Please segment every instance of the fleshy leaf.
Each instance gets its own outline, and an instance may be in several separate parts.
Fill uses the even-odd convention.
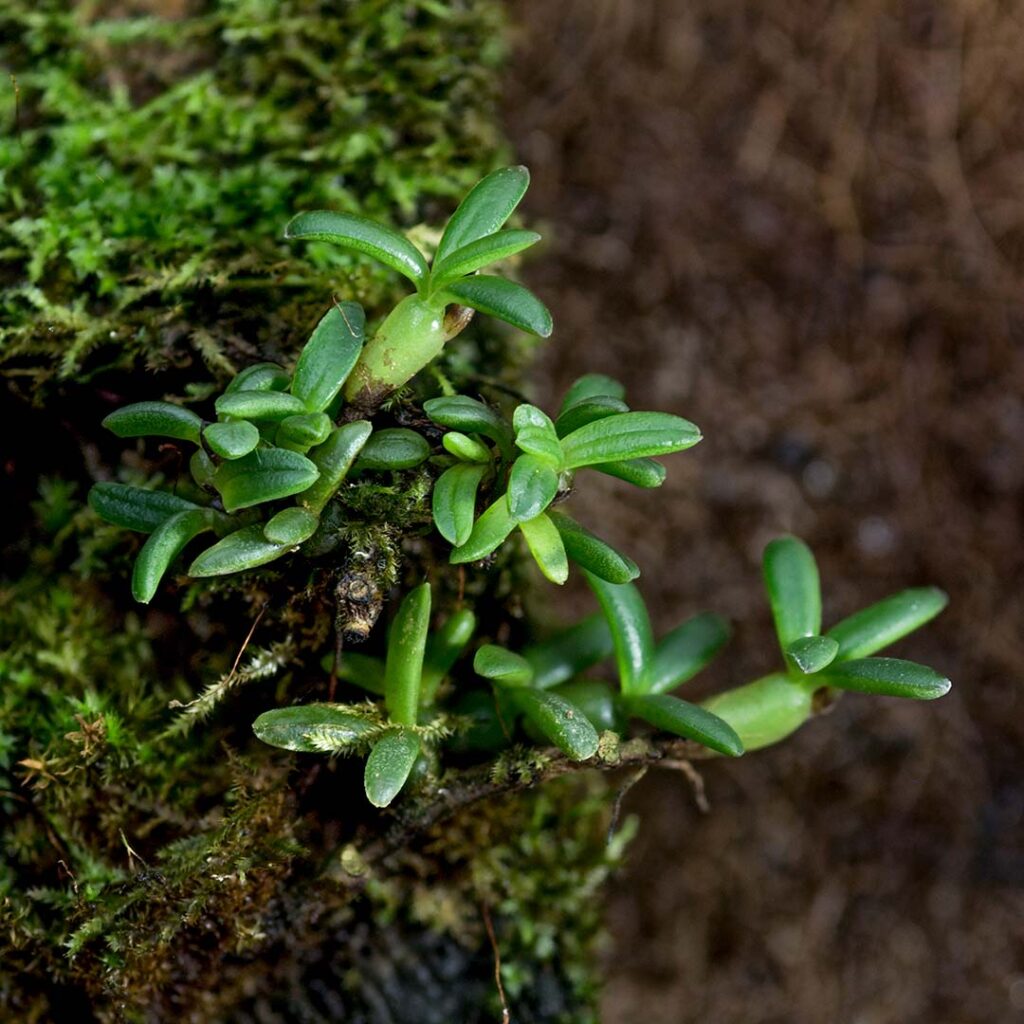
[[[619,725],[615,695],[608,683],[600,680],[576,680],[559,685],[553,692],[581,710],[597,731],[611,730],[618,731]]]
[[[128,438],[144,436],[158,436],[190,441],[199,445],[203,421],[199,416],[189,410],[170,403],[155,401],[148,401],[131,404],[115,411],[103,419],[102,426],[121,438]]]
[[[300,493],[310,487],[320,474],[316,465],[304,456],[284,449],[258,449],[243,458],[221,464],[214,477],[214,484],[223,499],[225,509],[229,512]]]
[[[763,575],[768,594],[778,639],[784,652],[796,639],[819,634],[821,625],[821,600],[818,570],[813,554],[804,542],[792,536],[783,536],[772,541],[766,546],[763,556]]]
[[[355,652],[345,651],[338,662],[337,669],[338,678],[358,686],[378,696],[385,696],[385,672],[384,663],[382,659]],[[330,672],[335,655],[331,653],[324,658],[323,667]]]
[[[408,428],[387,428],[373,433],[363,447],[355,467],[357,471],[370,470],[401,470],[415,467],[424,461],[430,454],[430,445],[422,435]]]
[[[808,675],[820,672],[833,662],[839,650],[838,644],[834,639],[823,636],[811,636],[794,640],[786,649],[787,661],[792,664],[801,672]]]
[[[667,473],[664,466],[650,458],[636,459],[608,462],[593,465],[589,468],[640,487],[650,489],[660,487],[666,478]]]
[[[639,567],[630,559],[593,534],[567,515],[559,512],[552,511],[547,513],[558,530],[569,558],[581,567],[608,582],[618,584],[628,583],[640,575]]]
[[[544,576],[553,583],[564,584],[568,577],[568,561],[565,547],[558,530],[550,518],[543,513],[533,518],[519,523],[519,527],[533,557]]]
[[[630,713],[643,719],[656,728],[697,742],[717,752],[733,757],[740,756],[744,751],[744,745],[734,729],[722,718],[704,708],[667,694],[649,694],[630,698],[629,705]]]
[[[665,693],[693,677],[711,661],[728,639],[729,631],[727,623],[717,615],[705,613],[692,618],[667,634],[657,645],[648,679],[648,692],[653,693]]]
[[[594,613],[573,626],[558,633],[549,639],[524,649],[523,656],[529,661],[534,673],[533,684],[536,688],[545,689],[564,682],[610,656],[615,648],[607,621],[602,613]]]
[[[396,730],[385,735],[375,744],[366,762],[364,773],[364,788],[369,802],[380,809],[389,806],[406,783],[420,752],[420,740],[416,734],[407,730]]]
[[[200,578],[229,574],[243,571],[264,565],[291,551],[295,545],[274,543],[265,538],[263,525],[255,524],[231,533],[203,552],[194,560],[188,570],[190,576]]]
[[[136,601],[147,604],[151,601],[166,570],[191,540],[201,533],[213,528],[214,514],[211,510],[199,509],[177,512],[158,526],[149,537],[137,556],[132,573],[132,594]]]
[[[475,272],[488,265],[507,258],[531,246],[540,240],[541,236],[535,232],[522,230],[504,230],[476,239],[451,252],[439,262],[435,260],[431,278],[431,289],[438,289],[459,278]]]
[[[902,659],[873,657],[843,662],[830,666],[819,678],[830,686],[870,694],[916,699],[930,700],[943,696],[951,687],[951,681],[928,667]]]
[[[293,546],[299,545],[313,535],[319,523],[319,517],[301,507],[293,507],[282,510],[274,515],[263,527],[264,536],[272,543]]]
[[[445,292],[453,297],[460,303],[504,321],[520,329],[545,338],[551,335],[553,327],[551,315],[543,303],[524,287],[512,281],[496,276],[482,274],[456,281],[445,288]]]
[[[512,433],[507,422],[488,406],[481,402],[468,396],[457,395],[430,399],[423,404],[424,411],[431,420],[439,425],[468,433],[483,434],[497,443],[506,459],[512,451]]]
[[[479,648],[474,658],[473,668],[476,673],[500,685],[510,687],[520,687],[529,686],[533,678],[533,670],[529,662],[522,656],[497,645],[488,644]]]
[[[559,483],[558,475],[546,461],[530,454],[523,454],[517,458],[512,467],[510,474],[507,494],[510,514],[518,523],[533,519],[546,509],[554,499],[558,491]]]
[[[561,440],[566,465],[572,468],[629,459],[662,455],[687,449],[702,440],[699,429],[687,420],[667,413],[651,412],[630,412],[612,416],[582,426]]]
[[[598,396],[582,400],[570,406],[562,411],[555,422],[556,432],[561,439],[581,427],[608,417],[630,411],[629,407],[623,402],[610,396]]]
[[[225,393],[215,400],[215,409],[218,416],[254,420],[281,421],[288,417],[307,412],[306,407],[300,399],[290,394],[274,391],[243,390]]]
[[[403,600],[396,615],[389,634],[385,670],[385,698],[387,710],[392,721],[402,725],[415,725],[417,721],[423,663],[431,609],[431,591],[429,583],[423,583],[408,593]]]
[[[559,415],[563,414],[572,406],[580,402],[594,398],[607,397],[622,401],[625,396],[625,388],[620,382],[603,374],[591,373],[577,378],[567,391],[562,404]]]
[[[545,737],[573,760],[582,761],[592,757],[597,751],[599,739],[597,732],[583,711],[565,699],[549,691],[539,691],[524,687],[513,690],[513,699],[516,706]]]
[[[442,438],[442,444],[446,451],[463,461],[487,464],[491,460],[491,452],[485,445],[471,436],[458,431],[447,431]]]
[[[424,257],[410,241],[395,230],[363,217],[328,211],[315,211],[298,214],[285,228],[285,238],[326,241],[363,253],[404,275],[418,285],[428,277],[428,268]]]
[[[489,174],[476,184],[464,198],[447,223],[435,255],[435,265],[443,262],[448,255],[479,239],[497,232],[509,218],[528,188],[530,178],[527,168],[519,165],[499,169]]]
[[[803,681],[795,681],[784,673],[776,673],[707,699],[701,706],[728,722],[740,738],[746,750],[753,750],[776,743],[800,728],[811,715],[813,703],[813,689]]]
[[[228,460],[240,458],[256,448],[260,440],[259,430],[252,424],[243,420],[213,423],[204,427],[203,434],[205,442],[214,453]]]
[[[453,550],[450,557],[450,564],[460,564],[482,559],[491,553],[505,540],[515,527],[516,523],[509,512],[505,496],[501,495],[477,520],[467,541]]]
[[[850,616],[828,630],[826,635],[839,643],[838,661],[867,657],[905,636],[930,620],[943,610],[948,602],[947,594],[935,587],[925,587],[906,590],[886,598]]]
[[[200,506],[168,492],[158,491],[116,483],[97,483],[91,489],[88,496],[89,506],[105,521],[130,530],[149,534],[175,514],[186,511],[199,510]]]
[[[650,621],[642,596],[634,584],[611,584],[591,573],[585,572],[588,583],[598,599],[612,634],[622,693],[626,695],[647,693],[649,668],[653,662],[655,647]]]
[[[276,363],[268,362],[261,362],[249,366],[238,373],[225,388],[226,393],[248,390],[259,391],[286,391],[292,379],[283,368]]]
[[[310,412],[322,412],[326,410],[340,390],[356,362],[363,347],[365,328],[365,317],[362,307],[352,302],[342,302],[329,310],[321,319],[299,357],[291,387],[292,393],[302,401]]]
[[[276,444],[304,454],[312,447],[322,444],[330,434],[333,426],[332,421],[324,412],[295,414],[286,418],[280,422],[275,439]]]
[[[315,482],[299,495],[298,501],[312,512],[318,515],[337,491],[372,432],[371,424],[365,420],[357,420],[334,429],[325,441],[310,452],[308,457],[320,474]]]
[[[488,467],[475,463],[461,463],[447,469],[435,482],[432,494],[432,509],[435,525],[443,537],[456,547],[465,544],[473,531],[477,489]]]
[[[466,607],[452,613],[442,627],[428,636],[424,657],[420,699],[421,705],[432,705],[439,684],[448,674],[472,637],[476,626],[476,619],[474,613]]]
[[[339,750],[357,743],[376,727],[370,718],[348,711],[344,706],[324,703],[314,703],[270,710],[258,716],[251,726],[257,738],[268,745],[296,752],[321,752],[333,742]],[[311,741],[310,736],[317,736],[317,742]]]

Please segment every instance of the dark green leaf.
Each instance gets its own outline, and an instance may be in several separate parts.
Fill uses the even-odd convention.
[[[697,615],[670,632],[657,644],[648,680],[648,690],[652,693],[665,693],[693,677],[711,661],[728,639],[729,631],[727,623],[717,615],[706,613]]]
[[[534,455],[545,460],[556,470],[561,469],[562,459],[562,449],[553,422],[541,409],[528,404],[517,406],[513,420],[516,436],[516,443],[519,448],[528,454]]]
[[[497,232],[505,223],[520,201],[529,184],[529,172],[524,166],[502,168],[489,174],[476,184],[462,201],[448,222],[438,246],[435,257],[435,265],[443,261],[450,254],[476,240]]]
[[[599,739],[596,731],[584,712],[567,700],[548,691],[539,691],[528,688],[519,688],[513,691],[513,699],[517,707],[544,736],[573,760],[582,761],[592,757],[597,751]]]
[[[651,489],[660,487],[666,478],[666,470],[661,464],[649,458],[637,459],[602,463],[593,465],[589,468],[610,476],[623,480],[639,487]]]
[[[613,640],[622,693],[626,695],[635,695],[647,692],[649,681],[648,673],[653,661],[655,648],[650,621],[643,599],[635,585],[628,583],[619,585],[609,583],[586,571],[586,580],[597,597],[609,626]]]
[[[929,700],[943,696],[951,687],[951,681],[928,667],[904,660],[892,658],[865,658],[832,665],[818,678],[832,687],[871,694]]]
[[[337,670],[338,678],[358,686],[378,696],[385,696],[385,667],[382,659],[354,652],[346,651],[338,661]],[[327,663],[324,667],[330,670],[334,655],[330,654],[324,659]]]
[[[299,752],[323,752],[332,748],[340,750],[358,742],[375,727],[371,719],[348,710],[344,706],[322,703],[314,703],[270,710],[257,717],[252,727],[257,738],[271,746]]]
[[[482,274],[456,281],[445,288],[445,292],[455,298],[459,303],[500,319],[520,329],[546,338],[551,334],[553,327],[551,314],[539,299],[521,285],[501,277]]]
[[[785,536],[772,541],[766,546],[763,557],[763,575],[769,598],[777,635],[784,653],[790,644],[801,637],[818,635],[821,625],[821,601],[818,571],[814,557],[807,545],[795,537]]]
[[[447,469],[435,482],[432,494],[432,509],[435,525],[443,537],[456,547],[466,544],[473,530],[477,490],[488,467],[473,463],[461,463]]]
[[[689,448],[701,440],[700,430],[687,420],[670,414],[654,412],[630,412],[616,415],[584,425],[561,440],[566,465],[572,468],[629,459],[667,454]]]
[[[373,433],[363,447],[355,467],[357,471],[372,470],[400,470],[415,467],[424,461],[430,454],[430,445],[422,435],[408,428],[387,428]]]
[[[578,565],[604,580],[616,584],[629,583],[641,574],[636,563],[587,530],[566,514],[553,511],[548,514],[560,534],[568,557]]]
[[[319,472],[317,480],[299,496],[299,502],[318,516],[337,491],[372,432],[371,424],[365,420],[357,420],[334,429],[325,441],[309,453],[309,458]]]
[[[744,752],[743,741],[730,724],[717,715],[703,708],[667,694],[650,694],[631,698],[628,703],[630,712],[657,728],[694,741],[725,755],[736,757]]]
[[[488,265],[507,258],[535,244],[542,237],[535,232],[520,230],[505,230],[479,238],[453,251],[439,262],[435,260],[431,278],[431,288],[436,290],[459,278],[472,273]]]
[[[718,695],[702,702],[702,706],[727,721],[739,736],[746,750],[753,750],[776,743],[802,726],[812,714],[813,688],[803,681],[798,682],[791,679],[784,673],[776,673]]]
[[[264,536],[270,543],[297,546],[313,535],[319,523],[319,517],[301,507],[291,507],[276,513],[263,527]]]
[[[256,448],[260,440],[259,430],[252,424],[243,420],[213,423],[206,426],[203,431],[203,436],[208,446],[216,454],[228,460],[240,458]]]
[[[402,725],[416,725],[418,714],[423,664],[431,610],[431,591],[429,583],[423,583],[408,593],[401,603],[389,633],[385,674],[385,694],[387,710],[392,721]]]
[[[300,493],[310,487],[319,476],[316,465],[300,454],[282,449],[258,449],[243,458],[221,464],[214,477],[214,484],[223,499],[225,508],[229,512]]]
[[[515,527],[516,523],[509,512],[505,496],[501,495],[477,520],[467,541],[453,550],[450,557],[450,564],[461,564],[482,559],[495,550],[508,536]]]
[[[270,362],[262,362],[248,366],[237,374],[227,386],[224,392],[231,392],[248,390],[259,391],[285,391],[291,382],[290,376],[277,364]]]
[[[615,694],[607,682],[596,680],[576,680],[559,685],[553,692],[581,710],[597,731],[611,730],[618,731],[620,725],[617,712]]]
[[[474,658],[473,666],[476,673],[500,685],[510,687],[520,687],[529,686],[533,677],[533,671],[529,662],[521,656],[500,646],[488,644],[478,648]]]
[[[310,412],[322,412],[326,410],[340,390],[359,357],[364,342],[365,316],[362,307],[352,302],[342,302],[329,310],[320,321],[300,354],[291,388],[293,394],[300,399]]]
[[[264,565],[291,551],[294,545],[272,543],[265,538],[262,524],[255,524],[231,533],[203,552],[194,560],[188,570],[190,576],[200,578],[231,574]]]
[[[281,421],[274,441],[280,446],[306,453],[309,448],[322,444],[330,434],[333,426],[332,422],[326,413],[307,413],[290,416]]]
[[[542,573],[548,580],[559,585],[564,584],[568,577],[568,563],[565,546],[555,525],[545,513],[518,524],[530,551]]]
[[[191,411],[169,403],[153,401],[135,403],[124,407],[110,414],[102,421],[102,425],[119,437],[126,438],[145,436],[158,436],[186,440],[199,445],[203,420]]]
[[[149,537],[137,556],[132,575],[132,594],[137,602],[148,604],[154,595],[166,570],[191,540],[201,533],[213,528],[214,514],[211,510],[199,509],[177,512],[158,526]]]
[[[559,481],[558,475],[547,462],[533,455],[523,454],[514,462],[510,473],[507,493],[510,513],[518,523],[533,519],[546,509],[554,499],[558,491]]]
[[[446,451],[463,461],[479,463],[487,463],[491,461],[491,451],[482,443],[469,435],[456,431],[447,431],[442,438],[442,444]]]
[[[218,416],[252,420],[280,421],[290,416],[305,413],[307,409],[300,399],[290,394],[273,391],[242,390],[233,392],[227,392],[216,399],[215,408]]]
[[[821,671],[834,661],[839,649],[837,642],[829,637],[819,636],[797,638],[786,649],[787,661],[794,665],[802,674],[813,674]]]
[[[563,410],[555,422],[556,431],[559,438],[564,437],[581,427],[613,415],[629,412],[629,408],[624,402],[609,396],[599,396],[582,400]]]
[[[534,670],[533,684],[536,688],[545,689],[566,681],[608,657],[612,654],[614,649],[611,632],[602,613],[594,613],[573,626],[540,643],[528,647],[522,652]]]
[[[327,211],[315,211],[298,214],[285,228],[285,238],[326,241],[363,253],[404,275],[418,285],[428,277],[428,268],[424,257],[410,241],[393,229],[363,217]]]
[[[866,657],[895,642],[927,622],[943,610],[948,601],[946,594],[937,588],[927,587],[907,590],[889,597],[847,618],[830,629],[826,634],[840,644],[837,659],[842,661]]]
[[[150,533],[175,514],[186,511],[198,510],[200,506],[170,493],[115,483],[98,483],[91,488],[88,497],[89,506],[104,520],[120,527],[139,532]]]
[[[507,459],[512,450],[512,433],[506,421],[484,403],[464,395],[431,399],[425,402],[423,408],[428,417],[439,425],[468,433],[482,434],[490,438],[498,444]]]
[[[213,479],[216,469],[216,465],[213,460],[204,449],[200,448],[191,454],[189,462],[190,473],[196,484],[205,489],[213,487]]]
[[[581,376],[571,385],[564,398],[560,411],[560,415],[577,403],[594,398],[606,397],[618,400],[623,400],[625,395],[625,388],[621,383],[614,379],[602,374],[593,373]]]
[[[452,613],[442,627],[428,636],[425,652],[421,691],[421,705],[432,705],[439,684],[446,677],[472,637],[476,624],[475,614],[466,607]]]
[[[388,807],[404,786],[420,753],[420,740],[415,733],[405,730],[398,730],[387,734],[375,744],[366,762],[364,773],[364,787],[369,802],[379,808]]]

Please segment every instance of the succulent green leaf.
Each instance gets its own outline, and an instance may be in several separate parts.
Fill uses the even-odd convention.
[[[163,522],[153,531],[140,551],[134,565],[132,577],[132,594],[136,601],[147,604],[151,601],[167,569],[191,540],[201,533],[213,528],[215,514],[210,509],[179,511]]]
[[[614,691],[606,682],[598,680],[576,680],[559,685],[553,692],[581,710],[598,732],[607,730],[618,731],[620,726]]]
[[[454,297],[457,302],[502,320],[520,329],[544,338],[549,337],[553,329],[551,314],[541,301],[523,286],[502,277],[480,274],[457,281],[445,287],[445,293]]]
[[[479,463],[489,463],[491,459],[491,451],[483,444],[471,436],[458,431],[447,431],[442,438],[442,444],[446,451],[463,461]]]
[[[337,678],[358,686],[378,696],[385,696],[385,667],[382,659],[357,652],[345,651],[337,662]],[[335,654],[331,653],[323,658],[322,666],[329,672],[333,665]]]
[[[667,634],[657,645],[648,678],[648,692],[653,693],[665,693],[689,680],[711,661],[728,639],[729,629],[725,620],[715,614],[703,613],[692,618]]]
[[[215,400],[215,409],[218,416],[252,420],[280,421],[290,416],[304,413],[308,410],[300,399],[288,393],[269,391],[244,390],[224,393]]]
[[[570,406],[562,411],[555,422],[556,431],[559,438],[563,438],[577,429],[590,423],[629,411],[629,407],[621,400],[608,396],[598,396],[582,400]]]
[[[625,396],[625,388],[619,381],[602,374],[593,373],[581,376],[572,384],[566,393],[560,411],[560,415],[565,413],[570,407],[580,402],[595,398],[607,397],[619,400],[623,400]]]
[[[389,633],[385,673],[385,702],[391,721],[403,725],[415,725],[417,721],[424,656],[431,610],[431,591],[429,582],[425,582],[408,593],[401,603]]]
[[[473,434],[483,434],[497,443],[504,457],[508,458],[512,449],[512,433],[507,422],[488,406],[481,402],[468,396],[457,395],[431,399],[425,402],[423,408],[428,417],[437,424],[451,429]]]
[[[719,753],[733,757],[740,756],[744,751],[744,745],[739,735],[727,721],[704,708],[667,694],[650,694],[631,698],[628,704],[630,713],[659,729],[697,742]]]
[[[263,524],[254,524],[231,533],[203,552],[194,560],[188,570],[189,575],[196,578],[219,576],[243,571],[264,565],[291,551],[295,545],[275,543],[266,539]]]
[[[927,700],[935,699],[947,693],[951,686],[951,681],[928,667],[902,659],[873,657],[844,662],[830,666],[819,678],[830,686],[870,694]]]
[[[306,509],[299,507],[293,507],[282,510],[274,515],[263,527],[264,537],[273,544],[299,545],[313,535],[319,524],[319,517]]]
[[[592,465],[590,468],[609,476],[620,479],[639,487],[650,489],[660,487],[664,481],[667,474],[664,466],[650,458],[637,459],[609,462]]]
[[[497,645],[487,644],[478,649],[474,658],[473,666],[476,673],[500,685],[510,687],[522,687],[529,686],[533,678],[533,670],[529,662],[522,656]]]
[[[935,587],[907,589],[887,598],[845,619],[830,629],[826,635],[839,643],[838,661],[867,657],[905,636],[930,620],[943,610],[948,602],[947,594]]]
[[[396,730],[385,735],[374,746],[366,762],[364,773],[364,787],[369,802],[380,809],[389,806],[406,783],[420,752],[420,738],[409,730]]]
[[[395,230],[363,217],[328,211],[315,211],[298,214],[285,228],[285,238],[326,241],[365,254],[404,275],[418,285],[428,277],[428,268],[424,257],[410,241]]]
[[[275,363],[269,362],[261,362],[249,366],[238,373],[225,388],[226,393],[249,390],[258,391],[286,391],[291,382],[291,377],[282,367]]]
[[[683,450],[693,446],[701,440],[700,430],[687,420],[667,413],[649,412],[627,412],[581,426],[561,440],[566,465],[572,468],[629,459],[661,455]]]
[[[834,661],[839,650],[839,645],[834,639],[823,636],[811,636],[798,639],[789,644],[785,651],[787,662],[793,665],[802,673],[808,675],[820,672]]]
[[[354,713],[343,706],[324,703],[314,703],[270,710],[256,717],[252,727],[257,738],[268,745],[296,752],[324,752],[325,748],[333,746],[337,751],[358,743],[376,727],[368,717]]]
[[[138,487],[116,483],[98,483],[91,488],[88,497],[88,504],[103,520],[123,528],[143,533],[151,533],[172,516],[181,512],[199,510],[200,506],[168,492],[149,490]]]
[[[507,258],[533,245],[542,237],[535,232],[522,230],[504,230],[477,239],[453,251],[439,262],[435,260],[431,278],[431,289],[436,290],[459,278],[475,272],[488,265]]]
[[[342,302],[330,309],[321,319],[299,357],[291,387],[292,393],[301,400],[310,412],[323,412],[329,407],[353,368],[362,350],[365,332],[365,315],[361,306],[352,302]]]
[[[550,505],[558,492],[559,482],[558,475],[549,463],[534,455],[524,454],[515,459],[510,473],[507,495],[510,513],[517,522],[523,522],[534,519]]]
[[[603,614],[595,613],[546,640],[524,649],[523,654],[533,668],[533,685],[540,689],[546,689],[564,682],[609,657],[614,649],[611,631]]]
[[[441,535],[453,545],[459,547],[467,542],[473,530],[477,490],[488,467],[475,463],[461,463],[447,469],[435,482],[432,494],[432,509],[434,522]]]
[[[318,515],[337,491],[372,432],[371,424],[365,420],[357,420],[334,429],[325,441],[310,452],[308,457],[320,474],[315,482],[298,496],[298,501],[312,512]]]
[[[516,444],[522,451],[546,460],[555,470],[561,469],[563,460],[562,449],[553,422],[541,409],[528,404],[518,406],[514,414],[513,422],[516,433]]]
[[[780,741],[801,727],[811,717],[813,702],[813,689],[803,681],[795,681],[781,671],[702,701],[702,707],[728,722],[739,736],[746,750],[758,749]]]
[[[548,514],[560,534],[568,557],[578,565],[604,580],[616,584],[629,583],[641,574],[636,563],[590,532],[569,516],[563,513],[553,511]]]
[[[585,572],[586,580],[597,597],[612,634],[622,693],[628,696],[646,693],[649,685],[649,669],[653,662],[655,647],[650,621],[642,596],[634,584],[612,584],[589,572]]]
[[[510,514],[505,496],[501,494],[477,520],[466,542],[453,550],[450,557],[450,564],[461,564],[482,559],[495,550],[508,536],[517,525]]]
[[[333,426],[331,419],[323,412],[305,413],[289,416],[280,422],[275,439],[277,445],[305,453],[312,447],[322,444],[330,434]]]
[[[428,636],[424,658],[420,700],[422,705],[432,705],[439,684],[448,674],[472,637],[476,626],[475,614],[467,608],[461,608],[452,613],[442,627]]]
[[[415,467],[430,456],[430,445],[422,435],[408,428],[387,428],[373,433],[363,447],[356,464],[355,469],[359,471],[370,470],[401,470]]]
[[[197,485],[204,489],[213,487],[213,479],[216,469],[216,464],[204,449],[198,448],[192,454],[189,461],[190,474]]]
[[[212,451],[223,458],[230,460],[239,458],[254,450],[260,442],[260,431],[252,424],[243,420],[213,423],[206,426],[203,431],[204,440]]]
[[[552,743],[573,760],[582,761],[592,757],[597,751],[599,739],[597,732],[583,711],[567,700],[549,691],[540,691],[527,688],[519,688],[513,691],[513,699],[516,706],[535,727]]]
[[[559,585],[564,584],[568,577],[568,561],[565,547],[558,531],[551,519],[544,513],[518,524],[530,551],[542,573],[548,580]]]
[[[199,416],[187,409],[166,402],[149,401],[131,404],[115,411],[104,418],[101,424],[120,438],[147,436],[169,437],[199,444],[203,421]]]
[[[487,175],[472,188],[462,201],[447,223],[435,255],[435,266],[443,262],[449,254],[475,241],[498,231],[508,219],[522,198],[529,184],[529,172],[523,165],[499,169]]]
[[[213,482],[221,497],[228,512],[287,497],[305,491],[318,479],[319,472],[315,464],[300,454],[282,449],[257,449],[244,457],[222,464],[215,473]]]
[[[763,556],[763,574],[778,637],[783,653],[796,639],[819,634],[821,625],[821,600],[818,570],[812,551],[800,540],[790,535],[772,540],[766,547]]]

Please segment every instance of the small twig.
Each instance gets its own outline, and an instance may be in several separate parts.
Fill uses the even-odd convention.
[[[618,827],[623,802],[626,795],[647,773],[649,765],[642,765],[637,771],[633,773],[619,789],[617,793],[612,807],[612,811],[605,844],[611,845]]]
[[[689,760],[664,759],[657,766],[682,772],[687,778],[691,785],[696,805],[699,811],[704,814],[710,812],[710,805],[707,797],[703,778]]]
[[[510,1012],[505,993],[501,973],[501,962],[500,953],[488,905],[483,901],[481,908],[486,930],[494,953],[495,973],[495,978],[502,1010],[502,1024],[510,1024],[511,1019]]]
[[[261,608],[248,633],[235,659],[228,676],[229,680],[232,679],[237,671],[239,663],[253,636],[258,625],[266,611],[267,606],[265,603]]]
[[[143,866],[148,867],[147,861],[132,848],[125,835],[123,829],[119,829],[119,833],[123,844],[129,856],[129,866],[134,870],[134,860],[138,860]]]

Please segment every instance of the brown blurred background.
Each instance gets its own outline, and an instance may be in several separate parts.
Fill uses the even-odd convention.
[[[705,607],[731,616],[737,635],[707,684],[745,681],[777,664],[757,561],[766,538],[787,529],[803,536],[820,556],[827,623],[904,586],[936,583],[951,593],[951,609],[893,653],[930,663],[954,678],[953,694],[930,706],[851,697],[782,747],[703,770],[712,811],[702,815],[682,777],[649,774],[626,802],[644,821],[626,873],[611,896],[606,1024],[969,1024],[1024,1020],[1024,787],[1021,776],[1024,557],[1021,544],[1024,440],[1024,7],[1020,3],[732,0],[515,0],[516,48],[509,76],[507,119],[517,152],[535,173],[526,213],[549,224],[554,242],[528,275],[555,313],[557,329],[535,379],[549,402],[579,373],[596,369],[622,378],[634,406],[676,411],[701,424],[707,440],[676,459],[659,498],[590,477],[575,500],[582,519],[626,546],[646,570],[642,582],[662,629]]]

